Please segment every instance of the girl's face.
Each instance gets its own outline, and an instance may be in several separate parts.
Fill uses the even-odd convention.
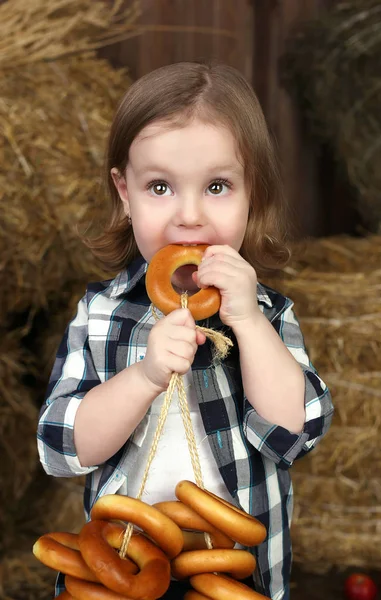
[[[249,203],[249,194],[245,183],[244,172],[232,133],[221,125],[211,125],[196,119],[182,128],[165,122],[156,122],[145,127],[135,139],[130,147],[129,160],[124,176],[120,177],[116,169],[112,169],[112,175],[127,214],[131,216],[134,235],[138,248],[148,263],[158,250],[169,244],[226,244],[239,251],[242,244],[248,219]],[[196,267],[184,266],[173,275],[172,282],[175,287],[195,292],[196,287],[191,276]]]

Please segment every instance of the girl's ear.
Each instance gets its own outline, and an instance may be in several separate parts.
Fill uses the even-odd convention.
[[[120,173],[117,168],[111,168],[111,176],[120,198],[123,204],[125,214],[128,216],[130,215],[130,210],[128,198],[126,179]]]

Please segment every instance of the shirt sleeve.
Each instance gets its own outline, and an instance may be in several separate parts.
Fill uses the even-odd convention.
[[[285,469],[289,468],[295,459],[300,458],[313,449],[326,433],[331,423],[333,414],[333,407],[330,393],[326,385],[318,375],[310,361],[305,348],[303,337],[299,324],[294,314],[292,301],[288,300],[285,310],[275,317],[272,324],[291,353],[302,368],[305,379],[305,422],[301,434],[295,434],[284,428],[262,418],[244,396],[244,432],[249,442],[261,453]]]
[[[88,314],[87,299],[85,295],[79,302],[76,316],[67,328],[58,350],[49,383],[46,398],[40,412],[37,434],[37,442],[40,460],[45,471],[50,475],[61,477],[69,477],[87,474],[95,470],[98,466],[82,467],[78,458],[74,442],[74,424],[76,413],[82,399],[89,390],[101,383],[94,365],[89,345],[88,334]]]

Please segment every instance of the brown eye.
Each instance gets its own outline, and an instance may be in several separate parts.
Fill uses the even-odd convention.
[[[220,194],[223,188],[223,184],[216,182],[212,183],[208,188],[212,194]]]
[[[211,194],[215,195],[219,195],[224,192],[224,188],[228,187],[226,183],[222,181],[216,181],[214,182],[208,186],[208,190]]]
[[[168,186],[164,183],[157,183],[152,185],[152,188],[151,188],[156,195],[163,195],[167,192]]]

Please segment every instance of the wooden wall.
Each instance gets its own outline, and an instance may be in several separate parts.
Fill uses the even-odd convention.
[[[204,60],[215,58],[239,69],[251,80],[252,76],[253,42],[253,6],[248,0],[140,0],[141,16],[138,23],[142,28],[141,35],[106,49],[104,53],[114,64],[128,65],[134,79],[158,67],[174,62],[183,61]],[[127,5],[133,0],[124,0]]]
[[[127,65],[134,79],[160,66],[182,60],[215,59],[233,66],[240,70],[253,85],[257,93],[269,125],[278,145],[287,195],[293,208],[296,232],[302,235],[322,235],[344,232],[352,232],[355,217],[348,205],[349,191],[345,183],[337,180],[332,160],[328,153],[309,138],[295,102],[280,85],[278,60],[283,51],[287,38],[298,24],[321,14],[339,0],[140,0],[142,12],[139,22],[142,29],[140,35],[100,51],[115,65]]]
[[[315,140],[311,139],[295,102],[280,84],[279,59],[285,48],[287,40],[304,21],[317,18],[334,5],[339,0],[253,0],[254,20],[253,51],[253,83],[270,127],[277,141],[287,194],[293,208],[298,231],[303,235],[327,235],[339,233],[354,233],[357,225],[357,219],[354,208],[353,196],[354,192],[338,173],[330,149],[317,144]]]

